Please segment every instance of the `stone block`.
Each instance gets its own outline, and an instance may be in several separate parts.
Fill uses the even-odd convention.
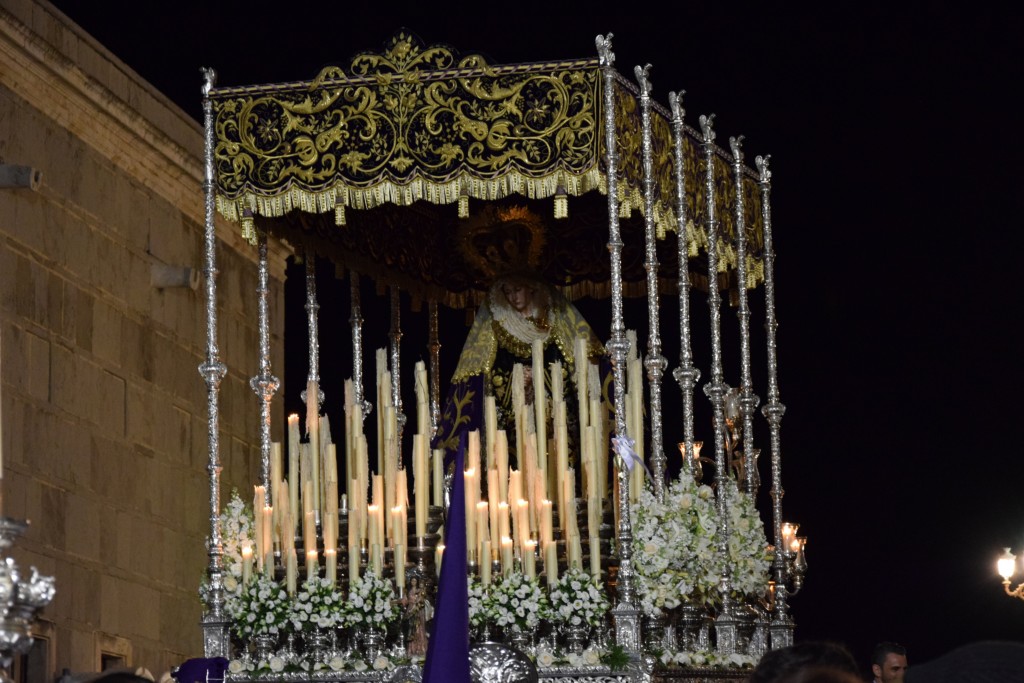
[[[68,492],[66,499],[67,518],[66,525],[66,551],[71,555],[91,561],[101,562],[103,558],[100,552],[100,513],[96,500],[73,492]]]
[[[99,550],[100,555],[106,563],[109,558],[116,558],[118,550],[118,535],[117,530],[118,512],[109,504],[98,504]]]
[[[93,322],[92,326],[93,334],[92,352],[98,357],[108,362],[115,367],[120,367],[122,362],[121,323],[122,313],[107,302],[101,299],[97,299],[93,308]]]
[[[40,484],[40,513],[37,527],[40,542],[57,550],[65,550],[66,544],[67,496],[67,492],[57,487],[46,484]]]
[[[125,633],[153,640],[159,639],[160,629],[160,618],[159,614],[160,596],[159,592],[138,582],[132,581],[125,581],[121,587],[122,600],[120,604],[121,612],[120,620]]]
[[[29,330],[16,326],[11,326],[5,337],[6,342],[2,350],[3,356],[2,365],[7,383],[26,393],[34,399],[43,402],[49,401],[50,346],[49,340]]]
[[[66,584],[75,587],[71,597],[70,616],[73,620],[93,628],[97,627],[100,619],[101,588],[100,573],[95,569],[79,564],[73,564],[71,568],[71,581]]]
[[[199,622],[202,615],[198,596],[184,596],[178,593],[163,593],[161,597],[160,605],[161,641],[164,645],[180,651],[195,652],[201,648],[201,642]]]
[[[126,437],[131,442],[152,447],[154,443],[154,398],[152,385],[143,386],[134,382],[129,382],[126,389],[127,397],[125,406],[126,418]]]
[[[125,579],[104,573],[101,577],[101,599],[100,604],[99,627],[104,631],[112,633],[121,633],[123,628],[121,622],[121,606],[124,601],[121,591],[121,587],[125,583]]]
[[[78,347],[87,351],[92,352],[93,336],[93,326],[95,318],[93,314],[95,303],[95,298],[83,289],[76,289],[75,296],[75,340]]]
[[[69,413],[99,426],[110,434],[123,436],[125,428],[125,384],[122,378],[63,348],[54,347],[52,354],[51,395],[54,404]]]
[[[154,334],[151,328],[127,317],[123,317],[121,324],[122,348],[131,350],[124,357],[122,364],[129,374],[150,382],[154,381],[156,373],[154,354]]]

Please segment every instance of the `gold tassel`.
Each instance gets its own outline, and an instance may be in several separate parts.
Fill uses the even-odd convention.
[[[245,212],[242,217],[241,222],[241,229],[243,239],[250,243],[255,243],[256,239],[255,223],[253,216],[250,212]]]
[[[554,217],[557,219],[564,219],[568,217],[568,206],[567,195],[565,189],[561,187],[559,187],[554,197]]]
[[[338,226],[346,226],[346,209],[345,205],[340,202],[335,204],[335,224]]]
[[[458,218],[469,218],[469,196],[464,189],[460,194],[458,200]]]

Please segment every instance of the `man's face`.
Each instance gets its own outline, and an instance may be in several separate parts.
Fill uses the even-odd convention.
[[[882,683],[902,683],[907,669],[907,660],[906,656],[893,653],[889,653],[881,666],[873,664],[872,669],[876,680]]]

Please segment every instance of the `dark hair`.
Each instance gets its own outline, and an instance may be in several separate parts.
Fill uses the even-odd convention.
[[[871,660],[872,665],[883,666],[888,654],[894,654],[905,657],[908,652],[905,647],[894,642],[884,641],[875,646]]]
[[[773,683],[789,679],[807,668],[832,670],[859,675],[857,664],[850,652],[841,644],[819,641],[810,641],[768,652],[762,658],[749,677],[748,683]]]

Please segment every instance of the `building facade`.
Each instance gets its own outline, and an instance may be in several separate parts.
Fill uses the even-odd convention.
[[[196,369],[205,360],[206,330],[201,282],[203,219],[201,127],[46,1],[0,0],[0,162],[7,167],[30,167],[41,174],[35,187],[9,183],[0,190],[0,316],[3,515],[32,522],[11,553],[21,567],[56,576],[57,594],[38,626],[39,646],[20,667],[34,670],[31,680],[50,680],[64,669],[94,672],[114,663],[147,668],[156,674],[201,652],[199,584],[207,563],[205,543],[210,521],[206,388]],[[255,251],[228,225],[218,226],[220,349],[228,371],[220,395],[224,497],[235,487],[244,493],[258,473],[258,402],[247,381],[257,371]],[[286,253],[277,244],[271,247],[271,330],[274,373],[283,377],[283,287]]]

